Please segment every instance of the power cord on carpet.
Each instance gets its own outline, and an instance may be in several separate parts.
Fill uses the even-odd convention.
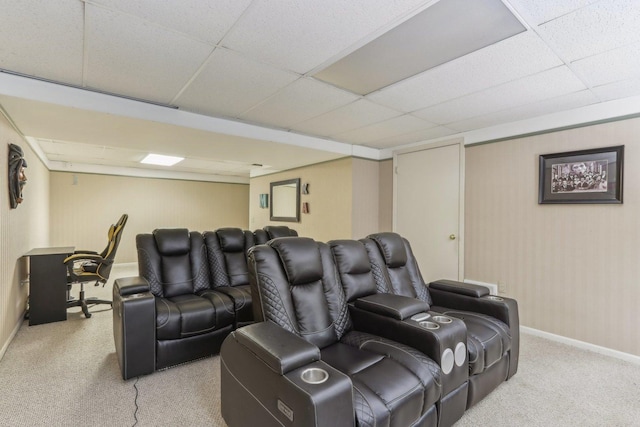
[[[136,392],[134,400],[135,408],[134,414],[133,414],[135,421],[135,423],[131,426],[134,427],[137,425],[139,420],[138,421],[137,414],[139,409],[137,401],[139,393],[139,391],[137,387],[137,383],[139,379],[139,375],[135,381],[133,385]]]

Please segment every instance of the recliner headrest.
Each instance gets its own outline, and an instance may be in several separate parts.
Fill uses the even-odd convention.
[[[277,237],[297,236],[297,232],[291,229],[287,226],[265,226],[264,229],[267,233],[270,239],[279,238]]]
[[[293,285],[304,284],[323,279],[323,270],[320,252],[318,248],[318,244],[312,239],[299,237],[284,237],[270,241],[269,245],[277,251],[283,263],[289,282]]]
[[[338,265],[338,269],[341,273],[352,274],[363,274],[371,271],[371,266],[365,247],[361,242],[353,240],[338,240],[329,242],[336,262]]]
[[[407,254],[403,239],[399,234],[390,232],[371,234],[368,238],[374,240],[380,249],[384,257],[386,265],[391,268],[403,267],[407,262]]]
[[[245,248],[245,238],[244,234],[242,230],[238,228],[222,228],[215,231],[218,236],[221,248],[226,252],[243,252]]]
[[[188,229],[155,229],[153,234],[158,250],[161,254],[170,256],[183,255],[188,253],[190,249],[190,241]]]

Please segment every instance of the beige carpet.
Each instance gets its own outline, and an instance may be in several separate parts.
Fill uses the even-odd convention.
[[[213,357],[127,381],[121,380],[112,337],[112,312],[105,306],[94,306],[92,318],[86,319],[77,308],[69,312],[68,321],[36,326],[24,322],[0,363],[0,426],[225,426],[220,414],[219,357]],[[457,426],[640,426],[640,366],[523,333],[519,373],[464,415]],[[110,297],[111,283],[104,288],[87,287],[87,294],[99,297]],[[114,275],[135,275],[135,269],[115,269]]]

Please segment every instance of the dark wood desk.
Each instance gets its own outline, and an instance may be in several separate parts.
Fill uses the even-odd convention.
[[[30,285],[29,302],[29,325],[34,325],[67,320],[67,276],[66,267],[63,262],[65,258],[74,253],[74,247],[54,247],[50,248],[35,248],[23,255],[29,258],[29,281]]]

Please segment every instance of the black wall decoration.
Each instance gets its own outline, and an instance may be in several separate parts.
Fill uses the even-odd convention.
[[[27,165],[22,148],[15,144],[9,144],[8,169],[9,177],[8,175],[10,202],[11,209],[15,209],[23,200],[22,191],[24,186],[26,185],[27,179],[24,169]]]

